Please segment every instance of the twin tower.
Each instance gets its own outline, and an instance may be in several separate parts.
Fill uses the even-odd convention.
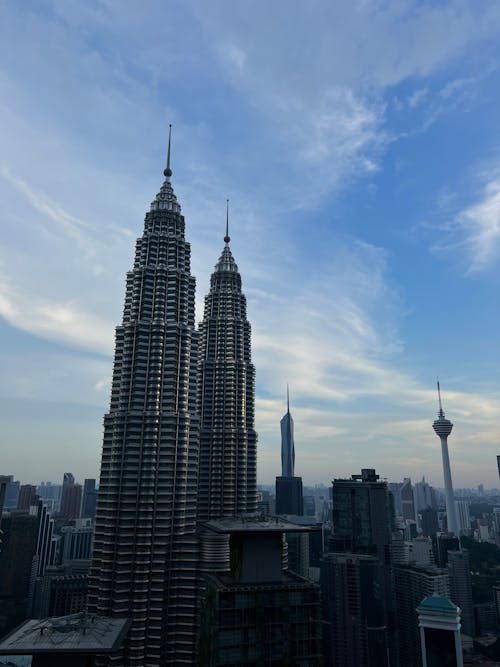
[[[133,270],[127,274],[123,321],[117,327],[110,408],[104,419],[103,449],[92,567],[89,590],[89,611],[99,615],[129,617],[131,624],[123,654],[109,659],[109,664],[136,666],[193,664],[200,545],[196,522],[239,515],[256,511],[256,434],[254,427],[255,371],[251,361],[251,331],[238,268],[231,253],[227,218],[223,250],[213,272],[200,326],[195,328],[195,280],[190,271],[190,245],[185,238],[185,221],[171,183],[170,136],[164,182],[146,214],[143,235],[137,240]]]

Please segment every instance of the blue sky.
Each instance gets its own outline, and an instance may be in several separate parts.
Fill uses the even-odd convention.
[[[80,478],[99,474],[102,416],[108,405],[114,329],[122,314],[125,272],[132,267],[135,238],[141,234],[144,214],[162,181],[168,123],[174,124],[173,183],[186,218],[197,288],[197,315],[222,246],[226,197],[230,197],[232,249],[241,271],[253,330],[253,355],[257,373],[257,427],[259,434],[259,481],[269,484],[280,471],[279,426],[289,381],[296,436],[296,471],[306,483],[323,482],[372,466],[389,479],[425,477],[442,487],[440,445],[430,426],[437,409],[435,376],[441,377],[445,410],[455,425],[449,444],[455,486],[498,485],[495,455],[500,452],[499,273],[500,243],[500,5],[496,2],[337,1],[141,2],[110,0],[36,2],[7,0],[0,4],[0,367],[2,472],[29,482],[60,478],[67,469]]]

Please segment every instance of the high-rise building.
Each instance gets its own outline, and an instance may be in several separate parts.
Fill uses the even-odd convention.
[[[20,486],[17,507],[17,509],[22,510],[29,510],[30,507],[35,505],[37,499],[36,486],[28,484]]]
[[[405,667],[421,667],[422,661],[420,639],[418,624],[417,608],[424,598],[436,593],[442,596],[449,596],[449,580],[446,570],[430,566],[406,565],[396,565],[394,569],[396,600],[396,607],[398,623],[399,657],[401,665]]]
[[[420,524],[421,530],[424,536],[434,537],[439,530],[438,514],[436,510],[430,507],[425,508],[420,511]]]
[[[401,495],[402,518],[408,521],[415,521],[416,517],[415,508],[413,488],[410,478],[404,478],[400,491]]]
[[[206,520],[256,511],[257,496],[256,485],[256,454],[257,436],[254,428],[255,370],[251,360],[251,328],[246,316],[246,300],[242,290],[241,277],[231,251],[228,224],[228,211],[226,211],[226,234],[224,238],[224,247],[210,280],[210,290],[205,298],[204,317],[200,325],[199,368],[199,387],[198,402],[200,414],[200,438],[198,492],[198,520]]]
[[[63,564],[74,560],[89,559],[91,555],[91,551],[93,532],[91,525],[83,525],[81,526],[65,526],[61,528],[61,543],[59,553],[59,562]]]
[[[360,475],[352,475],[351,480],[337,479],[333,482],[332,500],[333,508],[332,515],[333,533],[330,539],[330,554],[324,557],[321,574],[322,597],[329,600],[328,606],[323,608],[325,652],[334,656],[338,667],[347,667],[358,664],[389,666],[398,664],[391,539],[394,523],[393,499],[386,482],[380,480],[374,469],[363,469]],[[353,617],[352,626],[342,625],[346,621],[337,610],[346,608]],[[345,632],[357,637],[362,646],[343,638]],[[361,656],[369,656],[362,662],[356,662]],[[360,594],[366,602],[360,606]],[[364,559],[356,558],[360,555],[370,556]],[[366,626],[361,634],[361,626]]]
[[[448,531],[458,536],[459,532],[452,481],[450,464],[447,439],[452,430],[453,426],[450,420],[446,419],[442,406],[439,381],[436,386],[438,386],[439,408],[438,418],[433,423],[433,429],[440,439],[441,443],[443,468],[445,489],[447,520],[447,525]]]
[[[282,475],[284,477],[294,477],[295,456],[294,441],[294,422],[290,411],[289,392],[289,388],[287,384],[287,411],[281,420],[280,424],[281,432],[281,447]]]
[[[281,428],[281,450],[282,472],[281,476],[276,478],[276,513],[279,515],[295,515],[302,516],[304,512],[302,478],[295,476],[294,424],[292,416],[290,412],[289,390],[287,385],[287,411],[281,420],[280,424]]]
[[[93,520],[95,519],[96,505],[97,500],[96,481],[95,479],[84,479],[81,514],[81,518],[89,518]]]
[[[470,530],[471,529],[471,525],[469,507],[469,503],[464,500],[456,500],[455,505],[457,518],[459,533],[461,534]]]
[[[323,664],[321,657],[321,625],[319,587],[302,576],[287,570],[286,544],[282,533],[306,534],[311,528],[276,519],[258,520],[243,517],[242,519],[222,519],[203,523],[201,553],[206,557],[206,593],[202,601],[201,612],[198,664],[204,667],[224,665],[240,666],[247,665],[318,667]],[[216,551],[211,550],[215,543],[213,539],[203,542],[212,533],[222,538]]]
[[[196,521],[199,422],[196,408],[197,336],[195,329],[195,279],[190,272],[190,246],[185,237],[185,221],[171,183],[170,140],[164,181],[145,217],[144,233],[137,241],[133,270],[127,274],[123,321],[117,328],[110,410],[104,417],[104,436],[92,567],[89,585],[89,610],[100,615],[128,617],[131,621],[124,652],[111,664],[142,667],[192,664],[195,641],[195,606],[197,550]]]
[[[26,619],[30,610],[33,580],[33,567],[37,536],[37,517],[20,511],[15,510],[3,515],[0,527],[3,533],[2,538],[2,549],[0,553],[0,636]]]
[[[428,508],[437,509],[437,503],[435,489],[427,483],[424,476],[421,481],[416,483],[414,487],[414,491],[416,511],[419,512]]]
[[[6,476],[0,475],[0,518],[1,516],[3,511],[5,498],[7,489],[7,487],[10,481],[10,477]]]
[[[60,512],[63,517],[68,520],[72,520],[80,517],[82,496],[82,488],[80,484],[70,483],[63,487],[63,491]]]
[[[448,562],[448,552],[454,550],[460,550],[460,542],[458,537],[450,533],[437,533],[433,540],[434,548],[435,561],[438,567],[445,568]]]
[[[469,552],[465,549],[455,550],[448,551],[448,562],[447,566],[450,580],[450,598],[461,610],[462,628],[462,632],[473,637],[475,634],[474,609],[473,604]]]
[[[12,475],[7,476],[8,481],[5,493],[4,504],[4,509],[6,510],[13,509],[17,508],[20,486],[20,482],[14,479]]]

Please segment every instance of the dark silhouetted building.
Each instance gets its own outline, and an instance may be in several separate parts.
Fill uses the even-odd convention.
[[[450,598],[461,610],[462,633],[475,637],[474,606],[473,608],[472,589],[469,554],[467,549],[462,549],[455,551],[448,551],[448,561],[447,565],[450,582]]]
[[[415,565],[395,565],[394,569],[398,631],[400,665],[406,667],[420,667],[422,662],[420,634],[418,623],[417,607],[425,597],[430,596],[436,593],[442,596],[450,597],[448,572],[431,566],[420,567]]]
[[[89,518],[93,520],[95,519],[96,507],[97,500],[96,481],[95,479],[84,479],[81,514],[81,518]]]
[[[66,520],[73,520],[80,517],[82,497],[82,488],[80,484],[67,484],[63,486],[63,490],[60,513]]]
[[[393,499],[386,482],[380,481],[374,469],[363,469],[360,475],[353,475],[351,479],[337,479],[333,481],[332,496],[332,517],[333,531],[329,543],[330,554],[324,555],[321,572],[321,584],[323,601],[324,639],[324,654],[331,657],[337,667],[350,667],[357,664],[398,666],[398,651],[396,629],[391,540],[394,523]],[[346,631],[351,638],[357,632],[358,643],[342,639]]]
[[[423,535],[434,538],[439,530],[439,526],[438,515],[437,510],[430,507],[428,507],[420,511],[420,524]]]
[[[2,549],[0,553],[0,637],[28,617],[30,610],[33,583],[35,574],[34,564],[38,525],[37,517],[24,512],[25,511],[13,511],[3,514],[1,523],[2,537]]]
[[[441,568],[446,568],[448,561],[448,552],[454,550],[452,551],[460,550],[460,542],[458,537],[449,533],[438,533],[433,540],[435,561],[437,566]]]
[[[20,486],[17,507],[17,509],[27,511],[30,507],[35,505],[37,500],[36,486],[28,484]]]

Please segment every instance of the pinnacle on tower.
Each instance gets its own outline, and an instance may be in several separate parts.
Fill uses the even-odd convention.
[[[229,216],[228,209],[229,199],[227,199],[226,202],[226,233],[224,239],[225,244],[229,244],[230,240],[229,233]]]
[[[166,167],[163,173],[166,178],[168,178],[172,176],[172,170],[170,166],[171,148],[171,130],[172,126],[173,125],[169,124],[169,136],[168,143],[167,160]]]

